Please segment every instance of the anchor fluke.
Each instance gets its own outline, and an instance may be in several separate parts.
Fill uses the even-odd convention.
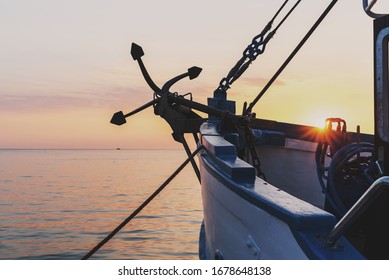
[[[202,68],[195,66],[192,67],[188,69],[189,78],[190,80],[194,79],[198,77],[202,70]]]
[[[194,67],[189,68],[187,72],[177,76],[173,78],[166,82],[162,88],[162,92],[166,93],[170,93],[169,92],[170,87],[180,80],[189,76],[190,80],[194,79],[198,77],[202,70],[202,68],[196,66],[192,66]]]
[[[124,124],[126,123],[126,119],[125,119],[126,117],[124,115],[122,111],[118,111],[120,112],[117,112],[113,115],[111,120],[110,123],[114,124],[119,126]]]
[[[131,116],[141,111],[158,103],[159,101],[159,99],[153,99],[153,100],[128,113],[127,114],[123,114],[123,112],[121,111],[115,113],[112,118],[110,122],[113,124],[118,125],[122,125],[126,123],[126,118]]]
[[[142,47],[134,43],[132,43],[131,49],[130,53],[134,60],[138,60],[140,58],[144,55],[144,51],[143,51]]]

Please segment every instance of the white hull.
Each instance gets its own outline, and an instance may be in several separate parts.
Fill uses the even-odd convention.
[[[242,199],[232,191],[224,186],[204,168],[201,168],[202,180],[202,195],[204,207],[204,218],[206,242],[206,259],[215,259],[215,252],[220,251],[224,259],[307,259],[306,255],[300,248],[287,224],[264,211]]]
[[[266,152],[260,149],[262,166],[271,181],[280,183],[280,188],[264,181],[255,176],[254,168],[237,157],[235,147],[217,133],[216,125],[205,123],[201,130],[201,143],[205,148],[199,157],[204,213],[204,221],[200,239],[200,258],[209,259],[351,259],[361,259],[365,258],[343,237],[339,240],[342,249],[328,246],[322,242],[336,224],[336,217],[320,208],[325,201],[315,176],[316,172],[312,166],[300,169],[295,167],[290,160],[295,159],[302,165],[312,160],[313,154],[311,150],[301,149],[301,143],[295,142],[293,146],[273,147]],[[307,189],[313,186],[314,191],[311,195]],[[283,171],[285,167],[289,167],[288,171]]]

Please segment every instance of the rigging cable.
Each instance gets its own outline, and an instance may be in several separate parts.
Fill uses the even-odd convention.
[[[331,2],[325,10],[317,20],[311,28],[303,38],[293,51],[281,66],[278,70],[269,81],[262,90],[257,96],[249,105],[245,110],[244,115],[248,116],[249,114],[250,116],[253,108],[259,100],[278,77],[283,71],[290,62],[314,32],[328,14],[337,2],[339,0],[332,0]]]
[[[270,21],[269,21],[260,34],[256,35],[248,46],[243,52],[243,56],[230,71],[227,76],[223,78],[220,82],[218,87],[215,91],[215,93],[221,93],[225,96],[226,91],[230,88],[231,84],[239,78],[248,68],[251,63],[256,59],[258,55],[264,53],[267,43],[271,40],[277,31],[290,15],[299,4],[302,0],[298,0],[293,6],[287,13],[276,27],[272,31],[271,28],[274,21],[279,14],[283,9],[289,0],[286,0],[281,6]]]
[[[195,157],[197,153],[203,149],[203,146],[199,146],[177,169],[160,187],[141,204],[133,213],[129,216],[118,226],[107,236],[90,251],[86,255],[81,258],[81,260],[87,260],[112,238],[127,224],[135,217],[140,213],[142,209],[148,205],[170,182],[174,179],[176,175],[180,173],[185,166]]]

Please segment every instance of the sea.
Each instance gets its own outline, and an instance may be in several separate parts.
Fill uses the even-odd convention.
[[[0,259],[46,260],[51,259],[63,260],[70,259],[75,260],[80,259],[124,220],[158,188],[177,168],[186,158],[185,152],[180,150],[125,150],[0,150]],[[136,260],[187,260],[198,259],[198,247],[199,231],[203,217],[200,185],[189,163],[158,196],[94,255],[89,259],[115,260],[119,259]]]

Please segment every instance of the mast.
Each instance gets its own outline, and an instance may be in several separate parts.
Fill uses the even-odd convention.
[[[381,176],[389,176],[389,82],[388,84],[389,76],[388,66],[389,62],[389,15],[376,14],[370,11],[369,7],[365,8],[366,13],[370,16],[375,17],[374,24],[374,116],[375,138],[375,145],[376,165]],[[368,257],[376,259],[387,259],[387,253],[389,250],[389,242],[387,241],[389,234],[389,224],[388,220],[389,206],[389,191],[385,190],[380,195],[368,211],[368,222],[367,241],[365,245],[365,252]]]
[[[389,14],[375,19],[374,22],[374,105],[375,137],[376,155],[382,171],[382,175],[387,176],[389,175],[389,85],[388,80],[389,76],[388,67],[388,55],[389,33]]]

